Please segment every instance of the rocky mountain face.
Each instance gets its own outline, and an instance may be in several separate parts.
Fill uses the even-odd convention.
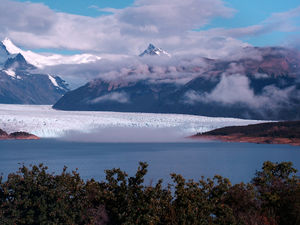
[[[10,55],[10,54],[7,50],[5,46],[1,41],[0,43],[0,66],[3,66],[5,62],[6,62]]]
[[[47,74],[41,74],[35,71],[36,67],[26,61],[22,54],[10,54],[7,50],[5,45],[0,41],[0,103],[13,104],[53,104],[60,98],[69,90],[67,84],[60,77]]]
[[[300,55],[298,51],[282,48],[245,48],[243,57],[238,59],[222,60],[215,60],[202,58],[186,60],[171,66],[144,65],[142,72],[133,68],[127,70],[128,72],[117,78],[108,79],[101,78],[94,80],[79,88],[64,95],[53,107],[57,109],[68,110],[98,110],[132,112],[175,113],[215,116],[276,120],[300,119]]]
[[[5,61],[3,69],[4,68],[6,70],[18,70],[20,71],[31,70],[35,69],[35,67],[27,62],[23,56],[20,53],[12,57],[7,57],[9,58]]]

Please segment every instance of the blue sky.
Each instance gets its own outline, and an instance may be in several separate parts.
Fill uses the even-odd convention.
[[[227,6],[231,7],[237,10],[237,13],[234,18],[222,23],[222,21],[215,21],[214,25],[219,26],[225,25],[231,27],[236,27],[256,24],[257,23],[265,19],[273,13],[287,11],[294,8],[298,7],[300,4],[299,0],[287,0],[283,1],[265,0],[253,0],[249,1],[237,0],[225,0]],[[48,6],[52,9],[57,11],[88,16],[92,16],[96,17],[102,14],[90,6],[96,6],[100,8],[124,8],[130,6],[134,3],[134,0],[61,0],[57,1],[53,0],[30,0],[29,2],[42,3]],[[27,0],[18,0],[21,2],[28,2]]]
[[[218,51],[222,56],[239,46],[244,47],[249,44],[255,46],[266,46],[283,45],[299,47],[300,21],[300,4],[299,0],[276,1],[272,0],[254,0],[250,1],[234,0],[126,0],[18,0],[1,0],[4,4],[0,5],[0,38],[7,36],[19,45],[27,49],[50,52],[55,51],[61,53],[92,52],[114,54],[137,54],[141,51],[151,42],[174,53],[183,54],[191,52],[210,57]]]
[[[297,0],[273,1],[275,0],[253,0],[249,1],[237,0],[226,0],[226,5],[236,10],[234,17],[226,19],[222,18],[217,18],[205,27],[202,29],[207,29],[219,27],[232,28],[244,27],[254,25],[259,23],[270,17],[272,13],[284,12],[300,6],[300,2]],[[61,1],[47,0],[32,0],[29,2],[43,3],[55,11],[88,16],[97,17],[107,13],[101,12],[95,8],[116,8],[120,9],[134,5],[134,0],[65,0]],[[268,34],[257,37],[244,38],[244,40],[256,46],[275,45],[280,45],[289,34],[285,32],[273,32]],[[18,0],[24,2],[29,0]],[[300,25],[300,21],[299,19],[298,25]]]
[[[132,0],[42,0],[44,1],[38,0],[32,0],[29,2],[42,3],[43,3],[48,6],[52,9],[59,12],[65,12],[73,14],[96,17],[103,14],[95,9],[95,8],[90,6],[96,6],[100,8],[124,8],[129,6],[133,4],[135,2]],[[20,0],[21,2],[25,2],[29,0]]]
[[[220,27],[231,28],[244,27],[254,25],[259,23],[263,21],[272,15],[272,13],[277,13],[291,10],[299,6],[300,2],[297,0],[273,1],[275,0],[253,0],[249,1],[237,0],[227,0],[228,5],[233,8],[237,10],[236,15],[232,18],[227,20],[221,19],[216,19],[206,28]],[[244,40],[256,46],[275,45],[280,45],[289,34],[285,32],[272,32],[272,33],[256,37],[245,38]],[[300,21],[299,19],[298,25],[300,25]]]

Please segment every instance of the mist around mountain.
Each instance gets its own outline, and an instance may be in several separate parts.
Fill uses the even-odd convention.
[[[279,47],[267,47],[263,48],[247,47],[230,58],[224,59],[211,59],[193,56],[184,58],[168,57],[169,59],[153,57],[153,61],[141,61],[135,65],[121,66],[116,69],[100,74],[98,78],[93,80],[73,91],[67,93],[52,107],[56,109],[69,110],[89,110],[135,112],[168,113],[176,113],[202,115],[274,120],[300,119],[300,55],[298,51]],[[153,55],[149,49],[157,49],[151,44],[141,55]]]

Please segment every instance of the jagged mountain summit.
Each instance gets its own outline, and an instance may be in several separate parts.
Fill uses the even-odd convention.
[[[21,53],[13,54],[9,53],[5,45],[0,41],[0,103],[13,104],[53,104],[68,91],[69,91],[68,84],[63,80],[60,77],[48,74],[44,74],[37,72],[36,67],[28,62]]]
[[[56,54],[45,55],[36,53],[28,50],[27,51],[23,50],[15,45],[9,38],[5,38],[0,45],[0,64],[1,62],[1,47],[3,48],[4,47],[6,51],[10,54],[17,54],[19,53],[23,55],[27,62],[33,65],[38,68],[42,68],[46,66],[52,66],[62,64],[81,64],[93,62],[101,59],[101,57],[95,55],[87,54],[77,54],[69,56],[62,55]]]
[[[8,70],[11,69],[15,69],[24,71],[25,70],[31,70],[36,69],[36,67],[28,63],[25,59],[22,54],[18,53],[16,56],[10,57],[7,59],[4,65],[4,69]]]
[[[152,44],[150,43],[148,47],[144,52],[139,55],[141,57],[147,55],[156,56],[154,55],[159,56],[166,56],[171,57],[171,55],[167,52],[161,49],[156,47]]]
[[[7,50],[5,46],[1,41],[0,43],[0,66],[4,64],[8,58],[10,54]]]

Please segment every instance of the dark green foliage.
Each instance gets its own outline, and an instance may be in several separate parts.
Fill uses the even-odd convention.
[[[257,190],[258,198],[261,202],[261,204],[263,211],[268,217],[272,217],[274,220],[279,221],[279,224],[290,225],[296,224],[297,218],[299,221],[300,210],[293,207],[299,204],[299,189],[300,185],[299,180],[294,174],[298,171],[293,168],[291,162],[273,163],[268,161],[263,164],[263,170],[256,172],[256,176],[253,178],[252,182]]]
[[[0,180],[0,224],[92,224],[96,225],[113,224],[121,224],[194,225],[243,225],[295,225],[300,224],[300,185],[299,178],[295,176],[296,171],[289,162],[278,163],[264,162],[262,171],[258,171],[250,184],[243,183],[232,185],[229,180],[218,175],[211,179],[202,178],[198,181],[190,180],[186,181],[180,174],[170,174],[173,182],[166,187],[162,187],[162,179],[154,185],[146,186],[143,181],[147,171],[147,164],[141,162],[135,175],[131,177],[120,169],[106,170],[106,181],[98,182],[92,179],[84,182],[76,171],[68,173],[65,167],[60,175],[55,175],[47,172],[47,167],[41,165],[28,168],[24,166],[20,168],[18,172],[9,175],[6,181]]]
[[[66,167],[61,174],[55,176],[46,172],[47,168],[41,164],[38,166],[32,166],[31,170],[30,170],[24,166],[20,168],[17,174],[10,174],[7,181],[1,184],[1,220],[0,224],[75,224],[73,223],[84,224],[85,202],[85,184],[81,179],[78,173],[74,172],[72,174],[66,173]]]

